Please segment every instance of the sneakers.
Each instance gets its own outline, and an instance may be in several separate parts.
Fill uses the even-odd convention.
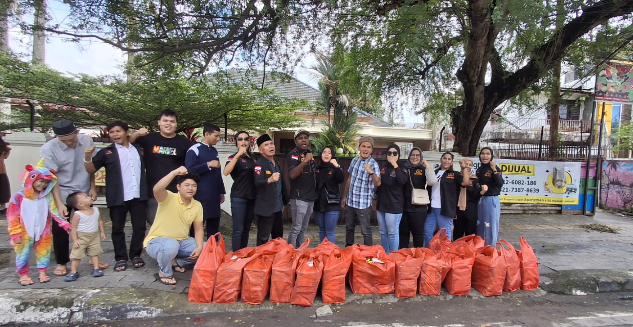
[[[104,276],[104,274],[102,270],[100,269],[93,269],[92,274],[91,272],[92,277],[100,277]]]
[[[78,272],[76,273],[71,273],[67,274],[65,278],[64,279],[65,282],[71,282],[75,281],[79,278],[79,274]]]

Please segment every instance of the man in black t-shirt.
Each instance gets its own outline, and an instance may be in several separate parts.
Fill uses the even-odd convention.
[[[153,223],[158,204],[153,195],[153,188],[155,184],[172,171],[184,165],[186,153],[189,148],[192,144],[188,139],[181,135],[176,134],[177,124],[177,112],[167,109],[161,112],[158,123],[161,132],[155,132],[149,133],[147,129],[141,128],[130,136],[130,142],[139,144],[143,149],[146,166],[147,183],[149,199],[147,205],[147,220],[150,224]],[[173,180],[166,189],[176,194],[177,191],[175,182]]]
[[[292,215],[293,226],[289,234],[288,242],[297,248],[303,243],[306,230],[313,211],[314,201],[316,198],[316,188],[315,167],[313,155],[309,149],[310,147],[309,132],[303,129],[299,129],[295,134],[295,149],[289,152],[287,159],[290,181],[290,200]]]

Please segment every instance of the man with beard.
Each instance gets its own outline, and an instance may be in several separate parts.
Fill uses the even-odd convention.
[[[112,226],[111,238],[113,243],[116,263],[114,267],[114,271],[123,271],[127,269],[127,261],[131,259],[135,269],[142,267],[146,264],[141,257],[146,228],[146,208],[148,196],[144,162],[142,158],[142,150],[140,145],[130,144],[128,138],[129,125],[121,121],[114,121],[107,126],[109,135],[113,143],[97,152],[93,159],[94,146],[87,147],[85,151],[84,166],[88,174],[93,174],[104,166],[106,171],[106,203],[109,209]],[[128,255],[126,244],[125,224],[128,212],[131,214],[132,236]]]
[[[303,242],[306,229],[313,211],[314,201],[316,198],[316,188],[315,167],[313,155],[310,150],[309,132],[303,129],[299,129],[295,134],[295,141],[296,147],[288,154],[287,159],[290,181],[290,201],[293,225],[289,234],[288,243],[298,248]]]
[[[158,124],[161,132],[155,132],[149,133],[147,129],[142,128],[130,135],[129,139],[131,143],[138,143],[142,148],[146,165],[147,183],[149,198],[147,204],[147,221],[152,224],[155,216],[158,204],[152,193],[154,185],[162,178],[175,169],[185,164],[185,159],[186,153],[192,143],[183,136],[177,134],[177,112],[167,109],[161,112],[159,117]],[[168,186],[168,190],[172,192],[177,192],[176,184],[173,180]]]

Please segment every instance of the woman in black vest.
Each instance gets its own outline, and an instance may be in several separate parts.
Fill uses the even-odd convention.
[[[327,146],[321,151],[319,164],[316,170],[317,190],[317,198],[314,204],[314,211],[316,223],[319,227],[319,234],[321,243],[326,237],[330,242],[335,243],[335,232],[341,209],[340,200],[340,185],[344,179],[344,173],[334,157],[334,152],[331,147]]]
[[[408,160],[404,165],[407,170],[409,181],[405,184],[404,193],[404,212],[399,227],[399,248],[408,248],[410,239],[412,234],[414,247],[424,247],[424,227],[427,216],[428,208],[428,204],[412,204],[412,192],[414,188],[422,190],[426,192],[427,185],[431,186],[437,183],[436,177],[431,165],[425,160],[423,160],[422,151],[419,147],[414,147],[409,154]]]
[[[465,236],[475,234],[477,230],[478,202],[481,196],[480,192],[481,190],[477,177],[471,173],[473,162],[471,158],[464,158],[459,161],[459,163],[462,170],[461,172],[465,183],[468,183],[468,186],[462,186],[460,190],[460,195],[458,201],[457,219],[454,222],[453,241]]]
[[[377,217],[381,239],[381,244],[387,254],[398,249],[399,243],[399,226],[403,211],[404,205],[404,184],[408,182],[407,169],[399,165],[398,161],[400,157],[400,150],[397,145],[393,144],[388,146],[387,151],[387,162],[380,171],[381,179],[381,183],[376,192],[378,197],[377,204]]]
[[[485,244],[494,246],[497,241],[499,228],[500,210],[500,203],[499,194],[504,183],[501,170],[493,161],[494,157],[493,150],[488,147],[483,147],[480,152],[479,157],[481,164],[476,173],[477,177],[482,188],[482,197],[479,203],[478,212],[477,235],[481,237],[485,240]]]
[[[457,203],[462,177],[461,173],[453,170],[453,161],[454,155],[450,152],[446,152],[442,155],[439,169],[435,170],[436,178],[440,182],[431,187],[431,192],[430,196],[431,202],[431,208],[425,224],[424,233],[424,241],[426,247],[435,232],[436,227],[445,228],[447,237],[451,240],[453,220],[456,218]]]
[[[232,251],[236,251],[248,246],[249,234],[254,215],[254,208],[256,192],[253,173],[255,159],[250,150],[251,142],[250,135],[245,131],[240,131],[235,136],[235,141],[238,151],[230,156],[229,156],[223,172],[225,176],[230,174],[234,182],[231,188],[231,207],[233,224],[232,239]]]

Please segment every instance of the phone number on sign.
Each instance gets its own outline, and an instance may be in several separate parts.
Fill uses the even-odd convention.
[[[537,188],[530,188],[510,187],[502,187],[502,192],[507,193],[538,193],[541,191]]]
[[[516,179],[514,180],[507,180],[506,179],[505,184],[518,185],[525,185],[530,186],[537,185],[537,181],[532,180],[528,180]]]

